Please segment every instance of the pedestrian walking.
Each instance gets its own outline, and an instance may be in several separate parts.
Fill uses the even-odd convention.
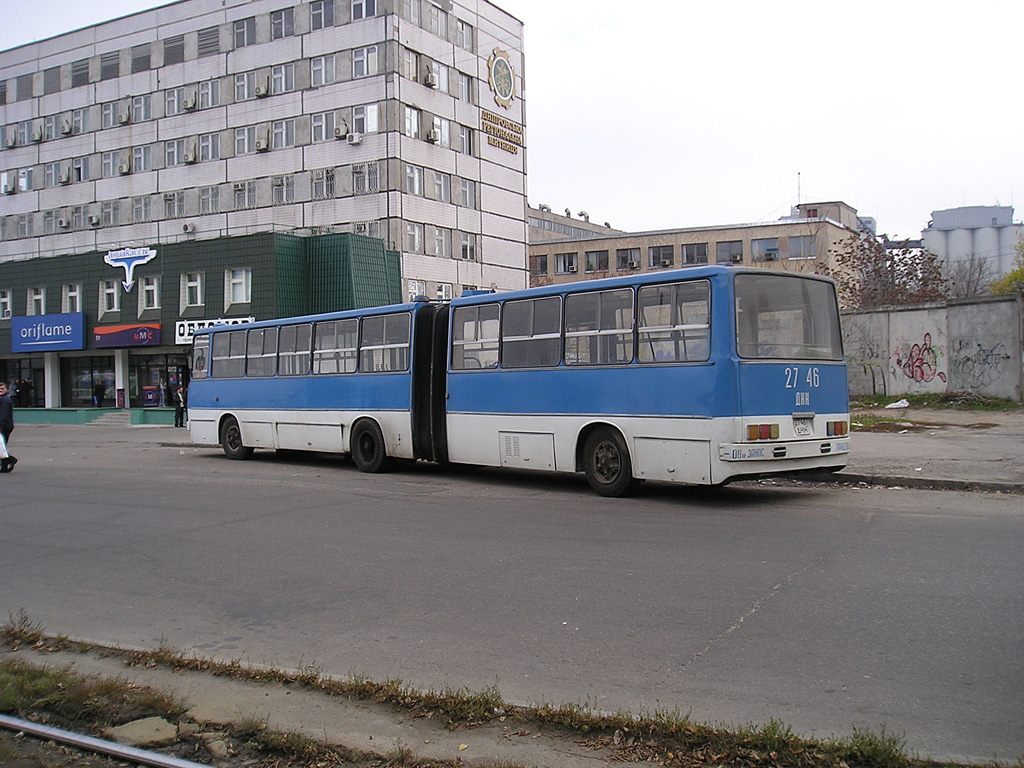
[[[0,446],[0,473],[6,473],[11,472],[17,462],[17,458],[10,454],[9,448],[10,436],[14,429],[13,404],[6,383],[0,381],[0,438],[2,438],[2,446]]]

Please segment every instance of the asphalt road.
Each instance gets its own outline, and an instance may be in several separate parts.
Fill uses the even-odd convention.
[[[0,477],[0,613],[24,610],[48,631],[113,644],[154,647],[161,642],[205,656],[404,681],[419,688],[498,688],[506,699],[522,703],[584,703],[601,710],[689,712],[695,720],[737,724],[775,718],[808,735],[846,734],[856,727],[900,735],[921,756],[1016,760],[1024,749],[1024,573],[1020,567],[1024,525],[1019,495],[761,484],[702,490],[650,484],[633,500],[604,499],[591,494],[583,479],[491,471],[447,472],[427,465],[372,477],[337,459],[259,453],[249,462],[231,462],[215,451],[161,443],[169,428],[147,430],[27,426],[16,429],[11,450],[22,459],[14,473]]]

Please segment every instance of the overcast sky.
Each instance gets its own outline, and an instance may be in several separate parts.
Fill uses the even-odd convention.
[[[915,0],[862,0],[857,3],[719,2],[664,0],[644,4],[607,0],[498,0],[497,4],[525,22],[527,136],[530,204],[589,212],[592,220],[633,231],[775,220],[800,202],[842,200],[878,221],[878,231],[894,237],[917,237],[934,210],[969,205],[1014,205],[1015,188],[1022,198],[1015,219],[1024,217],[1024,100],[1020,46],[1024,33],[1024,3],[1017,0],[940,3]],[[31,0],[1,0],[0,50],[161,4],[158,0]]]

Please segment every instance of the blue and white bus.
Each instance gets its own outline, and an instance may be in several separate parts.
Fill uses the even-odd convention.
[[[221,446],[229,458],[247,458],[256,447],[349,453],[360,471],[378,472],[400,459],[583,473],[596,492],[609,496],[626,495],[642,480],[718,485],[739,479],[841,470],[849,453],[849,400],[836,293],[832,281],[821,277],[720,266],[705,266],[515,291],[466,295],[448,302],[416,301],[408,304],[207,329],[194,335],[188,421],[194,443]]]

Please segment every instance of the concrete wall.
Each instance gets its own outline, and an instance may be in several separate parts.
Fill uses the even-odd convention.
[[[982,395],[1022,401],[1022,382],[1024,378],[1022,340],[1022,303],[1015,297],[994,297],[946,304],[935,304],[912,308],[869,311],[843,314],[843,330],[851,393],[855,396],[917,394],[968,390]]]

